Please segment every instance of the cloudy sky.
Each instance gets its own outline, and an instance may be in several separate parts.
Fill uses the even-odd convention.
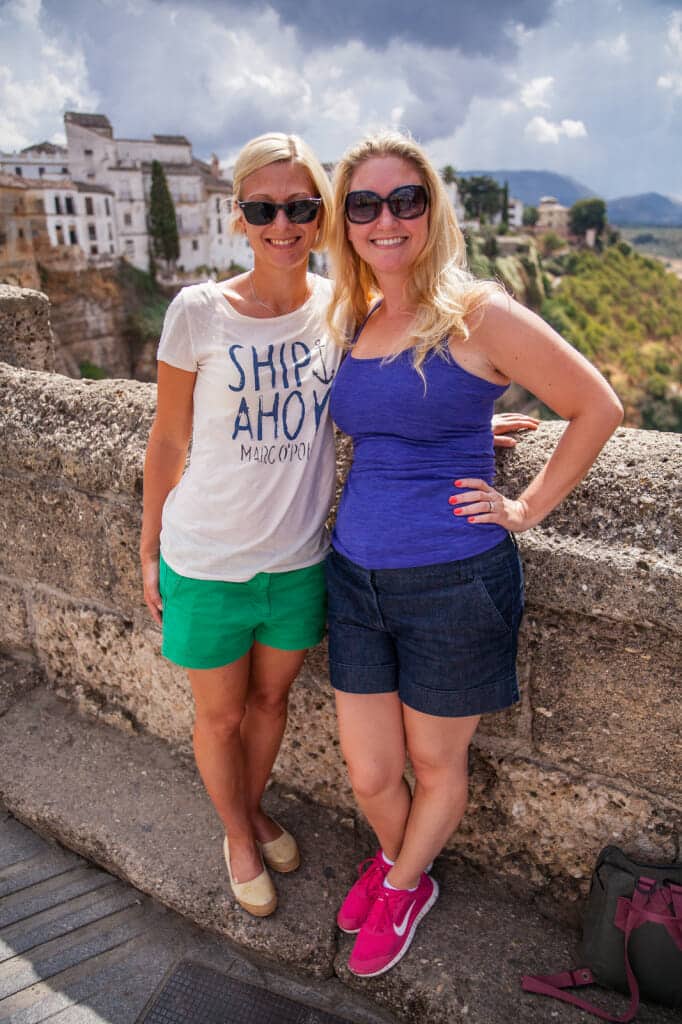
[[[451,162],[456,168],[549,169],[570,175],[606,198],[654,190],[682,199],[682,2],[676,0],[281,0],[0,0],[0,150],[12,151],[44,139],[63,141],[62,113],[66,109],[106,113],[118,137],[143,138],[155,133],[184,133],[191,139],[196,154],[205,158],[215,151],[228,164],[245,140],[270,128],[300,133],[328,160],[334,160],[346,146],[374,127],[392,125],[408,128],[440,166]]]

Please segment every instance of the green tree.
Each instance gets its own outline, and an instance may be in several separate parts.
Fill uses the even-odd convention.
[[[522,217],[522,222],[524,226],[533,226],[537,223],[539,215],[537,207],[532,206],[524,206]]]
[[[597,238],[601,235],[606,225],[606,206],[605,201],[597,197],[578,200],[569,210],[569,226],[572,233],[579,237],[584,237],[589,229],[595,229]]]
[[[500,211],[503,191],[495,180],[488,176],[474,176],[467,178],[460,178],[458,182],[459,189],[465,208],[468,217],[483,222],[487,219],[492,217]]]
[[[153,256],[163,260],[169,265],[173,265],[178,258],[180,253],[178,230],[174,205],[163,168],[160,162],[156,160],[152,164],[152,178],[150,200],[149,227],[151,238]]]
[[[508,183],[506,180],[502,190],[501,201],[502,224],[508,227],[509,221],[509,188]]]
[[[457,180],[456,175],[456,171],[452,165],[448,164],[441,169],[441,176],[445,184],[454,184]]]

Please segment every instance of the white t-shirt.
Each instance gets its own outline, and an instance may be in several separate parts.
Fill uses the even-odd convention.
[[[312,275],[312,294],[302,307],[288,314],[268,319],[251,318],[238,313],[225,297],[219,284],[209,282],[182,288],[167,310],[157,358],[178,368],[197,373],[194,391],[193,433],[190,463],[177,486],[168,495],[163,509],[160,545],[163,558],[178,574],[197,579],[245,581],[262,571],[281,572],[305,567],[320,562],[329,548],[324,525],[333,496],[335,479],[335,450],[329,411],[330,387],[340,361],[340,351],[326,336],[324,323],[332,286],[326,279]]]

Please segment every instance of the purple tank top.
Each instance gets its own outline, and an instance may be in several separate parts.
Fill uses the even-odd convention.
[[[455,516],[448,500],[456,491],[454,480],[474,476],[492,484],[495,471],[491,423],[494,401],[507,389],[466,372],[450,355],[431,354],[422,364],[427,386],[413,367],[411,350],[392,358],[355,359],[350,353],[344,360],[331,387],[330,414],[341,430],[353,438],[354,460],[342,495],[332,539],[333,548],[365,569],[406,568],[463,559],[487,551],[506,537],[506,531],[496,524],[469,524],[464,516]]]

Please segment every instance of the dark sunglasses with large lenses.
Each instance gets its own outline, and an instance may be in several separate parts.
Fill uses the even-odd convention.
[[[347,219],[353,223],[370,223],[379,217],[384,204],[387,204],[394,217],[401,219],[416,219],[424,214],[428,205],[428,193],[423,185],[404,185],[396,188],[390,192],[388,196],[382,197],[375,192],[366,190],[352,191],[347,195],[344,206]]]
[[[296,224],[304,224],[312,222],[316,217],[322,200],[318,198],[305,198],[282,203],[256,200],[252,201],[239,201],[238,205],[248,223],[255,226],[262,226],[272,223],[275,219],[279,210],[284,210],[286,216],[289,221]]]

